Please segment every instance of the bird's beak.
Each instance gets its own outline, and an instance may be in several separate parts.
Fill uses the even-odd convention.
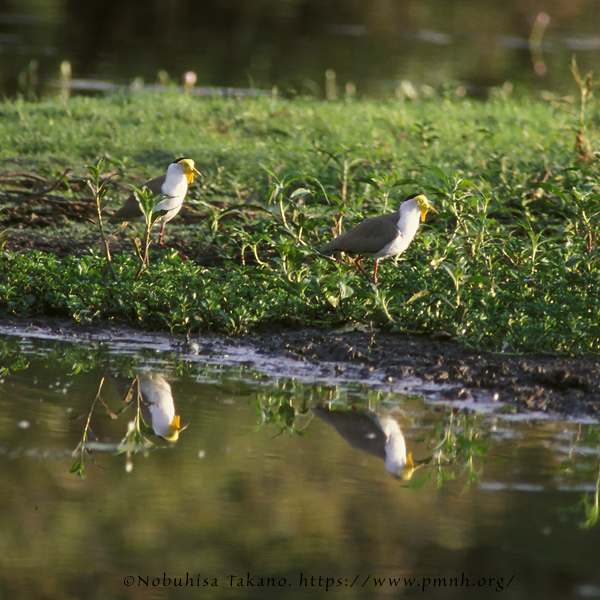
[[[194,180],[194,175],[199,175],[197,176],[202,177],[202,174],[194,167],[193,166],[190,170],[186,172],[186,176],[188,183],[188,184],[192,184]]]
[[[420,206],[421,220],[423,223],[428,212],[431,212],[438,215],[438,211],[430,204],[426,204],[428,205]]]
[[[188,424],[181,426],[180,421],[180,416],[176,414],[171,424],[167,433],[162,437],[168,441],[177,442],[179,435],[179,433],[187,428]]]
[[[194,175],[197,175],[202,178],[202,174],[195,167],[194,161],[191,159],[180,159],[179,163],[182,167],[186,178],[188,183],[189,184],[193,183],[194,179]]]
[[[415,466],[413,460],[412,455],[413,454],[409,452],[407,456],[406,462],[401,476],[401,480],[408,481],[411,479],[415,472],[422,465]]]

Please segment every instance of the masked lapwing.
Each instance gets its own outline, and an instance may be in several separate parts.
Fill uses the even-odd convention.
[[[398,421],[392,415],[368,410],[341,409],[333,410],[326,406],[316,406],[311,409],[314,414],[336,430],[351,446],[383,460],[387,471],[396,477],[406,480],[410,479],[418,467],[413,462],[412,453],[407,451],[406,442]]]
[[[397,211],[365,220],[321,247],[320,252],[324,254],[332,254],[336,252],[343,252],[347,254],[356,256],[355,263],[359,271],[370,281],[377,285],[377,273],[379,261],[384,258],[401,254],[410,244],[416,234],[420,222],[425,220],[427,212],[437,212],[429,202],[426,196],[422,194],[413,194],[404,200]],[[360,263],[366,257],[376,258],[372,280],[367,274]]]
[[[170,385],[162,375],[143,370],[133,380],[118,373],[109,373],[110,378],[125,403],[134,407],[139,406],[143,420],[152,430],[156,435],[173,442],[177,441],[181,432],[186,429],[188,425],[181,425],[181,418],[176,412],[172,389]]]
[[[165,196],[158,201],[154,207],[153,212],[166,211],[155,221],[161,225],[158,241],[159,246],[164,246],[163,239],[165,224],[175,217],[181,209],[189,184],[193,183],[195,175],[201,176],[200,172],[196,169],[194,161],[189,158],[180,158],[169,165],[166,174],[153,179],[145,183],[140,189],[148,188],[155,196]],[[121,208],[110,217],[110,222],[129,221],[141,218],[143,214],[136,197],[132,193]]]
[[[138,378],[139,391],[142,397],[141,410],[145,420],[149,422],[154,432],[159,436],[169,441],[177,441],[180,433],[188,426],[181,426],[180,416],[176,414],[171,386],[161,374],[142,372]]]

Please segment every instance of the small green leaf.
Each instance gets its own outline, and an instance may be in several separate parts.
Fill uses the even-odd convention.
[[[290,200],[295,200],[299,198],[304,198],[308,196],[312,197],[314,193],[310,190],[306,188],[297,188],[290,196]]]
[[[423,297],[430,295],[430,291],[428,290],[422,290],[418,292],[417,292],[410,297],[406,302],[406,304],[409,304]]]
[[[86,471],[83,463],[83,459],[81,456],[71,467],[68,473],[72,473],[77,475],[84,479],[86,478]]]
[[[161,217],[167,214],[168,210],[159,210],[152,213],[150,221],[152,225],[153,224]]]
[[[429,473],[418,479],[414,480],[409,483],[402,484],[404,485],[402,486],[408,488],[413,489],[418,489],[423,487],[429,480],[431,476],[431,470]]]

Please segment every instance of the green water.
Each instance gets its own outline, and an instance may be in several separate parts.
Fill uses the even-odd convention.
[[[0,337],[0,466],[3,484],[0,488],[0,598],[89,598],[312,597],[357,598],[421,597],[444,598],[600,598],[598,567],[600,529],[596,521],[600,432],[599,424],[512,417],[498,410],[479,412],[438,403],[434,390],[428,397],[406,396],[348,381],[301,383],[298,378],[267,377],[268,363],[245,366],[214,346],[212,352],[189,355],[158,345],[91,338],[77,344],[12,335]],[[152,431],[161,425],[148,411],[152,401],[181,418],[177,442],[169,442]],[[395,475],[385,466],[385,448],[377,448],[379,428],[384,427],[394,442]],[[85,479],[70,471],[82,456]]]

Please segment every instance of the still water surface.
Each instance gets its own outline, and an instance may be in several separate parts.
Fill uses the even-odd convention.
[[[373,2],[324,0],[108,0],[81,2],[56,0],[0,3],[0,91],[5,95],[50,93],[61,73],[80,89],[95,90],[97,82],[129,84],[136,80],[150,84],[171,82],[181,84],[184,72],[194,71],[198,87],[278,88],[284,92],[343,98],[344,94],[389,95],[402,90],[401,81],[433,87],[463,84],[476,92],[509,82],[532,89],[576,93],[569,67],[572,56],[576,55],[582,70],[597,69],[600,52],[600,13],[596,0],[459,0],[389,0]]]
[[[173,353],[158,345],[112,344],[93,339],[77,344],[0,334],[0,465],[3,483],[0,487],[0,598],[76,598],[323,597],[354,598],[426,597],[445,598],[600,598],[598,500],[600,427],[597,423],[523,418],[497,411],[468,411],[440,401],[434,391],[426,397],[378,391],[357,381],[301,382],[296,378],[267,376],[259,364],[233,365],[216,345],[197,354]],[[68,471],[84,467],[86,478]]]

